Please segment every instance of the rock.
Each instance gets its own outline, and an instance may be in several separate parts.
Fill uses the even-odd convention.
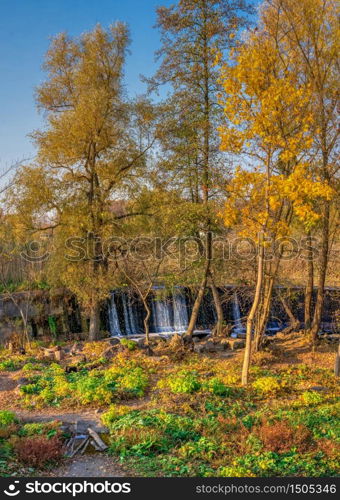
[[[102,357],[107,360],[111,360],[116,354],[116,348],[115,350],[114,346],[109,346],[102,352],[101,357]]]
[[[201,344],[195,344],[194,347],[194,352],[199,353],[203,353],[205,349],[205,346]]]
[[[194,345],[194,351],[199,353],[206,352],[212,353],[216,352],[220,352],[223,351],[229,347],[228,344],[217,341],[207,340],[209,341],[201,342],[199,343]]]
[[[54,356],[54,357],[56,361],[60,361],[65,358],[65,352],[62,350],[58,350],[60,351],[55,351]]]
[[[120,344],[120,339],[116,337],[113,337],[109,339],[108,342],[111,346],[114,346]]]
[[[165,344],[167,341],[168,340],[164,337],[157,335],[153,335],[151,336],[150,337],[150,345],[154,345],[154,346],[162,344]]]
[[[72,347],[70,351],[70,354],[73,356],[77,355],[77,354],[83,350],[83,344],[81,343],[75,343]]]
[[[17,379],[17,383],[18,387],[24,386],[29,384],[31,383],[29,379],[25,377],[21,377]]]
[[[326,387],[322,386],[314,386],[309,388],[310,391],[323,392],[327,392],[330,390]]]

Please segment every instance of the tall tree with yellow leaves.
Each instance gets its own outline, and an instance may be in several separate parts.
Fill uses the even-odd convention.
[[[302,0],[298,2],[291,0],[269,0],[264,3],[263,17],[265,22],[270,28],[270,35],[275,38],[281,55],[289,54],[291,69],[310,87],[310,109],[313,119],[313,147],[310,159],[316,173],[323,181],[335,187],[339,172],[339,126],[338,122],[339,102],[340,37],[339,14],[339,2],[335,0]],[[319,206],[321,234],[320,254],[318,266],[318,289],[311,330],[314,341],[320,329],[324,296],[324,291],[331,244],[330,234],[332,230],[331,215],[334,204],[331,200],[324,200]]]
[[[221,183],[222,172],[226,172],[225,164],[226,160],[222,158],[219,150],[217,128],[221,114],[217,100],[218,84],[218,67],[215,63],[217,53],[224,54],[234,44],[239,29],[248,24],[252,10],[246,0],[179,0],[177,4],[169,7],[160,7],[157,12],[162,45],[157,55],[161,62],[159,69],[150,83],[153,89],[165,84],[171,87],[170,97],[167,103],[169,110],[166,137],[163,143],[166,160],[164,164],[173,179],[183,190],[184,195],[192,201],[192,210],[202,213],[204,208],[204,215],[200,217],[200,223],[195,232],[195,236],[200,240],[202,268],[199,278],[198,292],[193,307],[186,335],[190,337],[195,327],[201,303],[209,280],[214,293],[218,318],[217,331],[222,326],[223,318],[222,310],[215,284],[212,266],[212,238],[215,224],[216,214],[212,206],[212,201],[216,196],[216,186]]]
[[[117,211],[115,203],[129,186],[132,174],[145,165],[144,155],[151,146],[148,125],[152,120],[152,109],[143,102],[134,107],[123,99],[123,72],[129,37],[127,26],[118,22],[105,31],[99,24],[92,31],[85,33],[78,39],[72,39],[64,34],[57,35],[48,50],[44,66],[48,78],[37,90],[37,104],[46,115],[46,128],[34,133],[33,137],[38,148],[36,163],[19,170],[12,198],[22,219],[33,230],[53,231],[54,250],[50,257],[49,266],[50,279],[56,284],[62,284],[75,293],[89,317],[89,338],[93,340],[99,336],[101,304],[107,297],[113,282],[113,273],[110,269],[109,252],[104,243],[118,230],[121,219],[134,215],[127,210]]]
[[[330,200],[333,191],[327,184],[314,177],[306,158],[313,145],[313,117],[310,111],[311,87],[290,65],[289,53],[283,54],[278,49],[276,37],[271,34],[272,25],[266,17],[264,9],[259,28],[248,36],[244,44],[234,51],[233,62],[222,69],[221,78],[224,91],[220,98],[228,121],[220,130],[222,148],[239,157],[246,167],[238,171],[228,188],[229,196],[224,213],[226,225],[240,222],[245,234],[258,242],[257,263],[257,279],[254,299],[247,320],[246,347],[242,375],[242,383],[247,385],[252,346],[253,331],[256,325],[256,340],[257,347],[267,321],[273,286],[283,249],[282,245],[266,260],[266,249],[274,244],[278,238],[288,235],[290,222],[293,214],[303,220],[308,228],[319,218],[314,211],[311,200],[320,199]]]

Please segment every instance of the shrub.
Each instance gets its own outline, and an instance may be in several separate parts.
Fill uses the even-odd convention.
[[[34,371],[41,371],[45,368],[43,364],[39,363],[37,363],[29,362],[24,365],[22,369],[23,372],[28,373]]]
[[[227,386],[217,377],[213,377],[203,384],[203,388],[212,393],[218,396],[230,396],[234,393],[233,389]]]
[[[0,428],[2,427],[6,427],[15,423],[16,422],[16,418],[14,413],[10,411],[4,410],[0,410]]]
[[[160,381],[158,385],[160,387],[170,387],[171,392],[180,394],[191,393],[198,391],[201,387],[201,383],[199,381],[198,376],[196,372],[186,370],[182,370],[176,375]]]
[[[80,372],[76,378],[74,385],[77,397],[81,404],[88,404],[94,402],[103,404],[104,403],[110,403],[112,399],[113,393],[113,388],[103,384],[103,376],[96,372],[84,373]]]
[[[126,406],[111,405],[107,411],[101,415],[101,420],[104,425],[109,428],[111,427],[114,422],[131,411],[131,408]]]
[[[263,376],[265,377],[260,377],[255,381],[254,381],[252,385],[255,390],[264,395],[276,394],[276,393],[280,391],[281,387],[280,383],[279,382],[275,377],[271,376]]]
[[[121,397],[139,397],[143,396],[149,382],[149,377],[143,368],[132,362],[127,362],[127,363],[113,367],[106,371],[104,376],[105,382],[110,389],[116,391]]]
[[[18,434],[22,436],[46,435],[49,439],[50,438],[56,435],[60,432],[60,422],[56,421],[44,423],[28,423],[23,425]]]
[[[322,403],[324,399],[322,395],[314,391],[305,391],[301,396],[302,401],[307,405],[310,405]]]
[[[135,341],[124,338],[123,337],[120,341],[121,345],[123,345],[125,347],[130,351],[134,351],[136,349],[137,345],[137,343]]]
[[[283,453],[287,452],[293,448],[297,449],[301,452],[306,450],[309,446],[311,442],[311,433],[305,426],[301,425],[295,428],[290,427],[289,422],[283,420],[272,423],[264,423],[261,427],[259,433],[260,439],[262,440],[265,450],[279,453]]]
[[[19,368],[19,364],[13,360],[12,359],[8,359],[1,362],[0,363],[0,371],[14,371],[18,369]]]
[[[197,459],[210,460],[218,454],[219,447],[217,443],[204,437],[202,437],[195,441],[190,441],[186,443],[178,450],[178,454],[183,457],[187,459],[192,458]]]
[[[32,384],[27,384],[20,387],[20,391],[24,394],[32,395],[35,394],[39,394],[41,390],[41,386],[40,388],[39,384],[36,384],[30,383]]]
[[[49,439],[48,437],[41,435],[42,436],[28,437],[24,437],[18,440],[15,444],[15,451],[19,461],[31,467],[40,468],[50,462],[55,462],[61,459],[63,455],[62,441],[56,436]]]

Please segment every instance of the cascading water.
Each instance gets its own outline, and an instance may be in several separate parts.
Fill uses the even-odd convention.
[[[136,315],[134,309],[132,305],[131,297],[128,297],[128,312],[130,320],[131,329],[133,334],[140,333],[137,324],[136,319]]]
[[[169,333],[175,331],[172,325],[171,314],[171,302],[168,300],[158,300],[156,299],[152,301],[152,305],[153,325],[154,333]]]
[[[232,306],[233,314],[234,326],[232,335],[233,337],[237,337],[237,335],[245,332],[245,330],[242,324],[241,319],[241,315],[239,302],[238,297],[236,292],[234,292]]]
[[[125,330],[127,335],[133,335],[137,333],[138,333],[138,329],[136,327],[134,313],[131,302],[130,297],[127,297],[126,294],[122,294],[123,311],[124,317]]]
[[[112,291],[111,298],[109,312],[109,318],[110,332],[112,336],[118,336],[122,335],[121,329],[120,326],[118,314],[115,299],[115,295]]]
[[[174,316],[173,325],[173,330],[178,333],[186,332],[188,323],[188,313],[187,308],[186,299],[185,295],[181,293],[175,292],[173,295],[173,318]]]

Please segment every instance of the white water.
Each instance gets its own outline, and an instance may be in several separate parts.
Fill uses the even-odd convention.
[[[188,314],[185,295],[177,292],[173,294],[173,310],[174,316],[173,327],[174,331],[178,333],[186,331],[188,324]]]
[[[111,297],[111,304],[109,310],[109,319],[110,331],[112,336],[118,336],[122,335],[122,334],[119,321],[117,309],[115,301],[115,297],[114,292],[112,292]]]
[[[124,321],[126,333],[128,335],[132,335],[135,333],[132,328],[130,314],[131,307],[128,307],[126,294],[122,294],[123,311],[124,317]]]
[[[152,316],[150,324],[152,333],[182,333],[186,331],[188,324],[188,312],[186,298],[184,292],[180,291],[174,291],[171,298],[159,299],[153,298],[151,304],[152,312]],[[122,329],[118,314],[115,293],[111,293],[111,306],[109,310],[109,317],[110,331],[112,336],[127,334],[128,335],[133,335],[141,333],[136,316],[136,312],[129,295],[122,293],[122,301],[125,330]],[[232,336],[237,337],[237,335],[245,332],[245,328],[242,324],[240,306],[236,291],[233,296],[232,305],[232,313],[234,324]]]
[[[242,324],[241,317],[240,307],[238,297],[236,292],[234,292],[232,307],[233,312],[234,326],[232,336],[236,336],[240,333],[244,333],[245,330]]]
[[[158,300],[156,299],[152,301],[152,308],[154,333],[166,333],[174,331],[172,324],[171,317],[171,302],[168,300]]]

